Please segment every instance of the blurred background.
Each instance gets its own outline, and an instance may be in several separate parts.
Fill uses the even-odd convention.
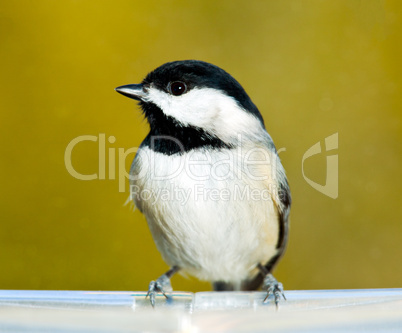
[[[124,204],[128,196],[128,185],[122,193],[117,173],[109,172],[109,158],[116,166],[128,168],[135,154],[128,154],[125,161],[118,161],[118,153],[139,145],[148,132],[148,126],[134,102],[114,92],[115,86],[140,82],[147,73],[165,62],[183,59],[198,59],[214,63],[231,73],[245,88],[264,116],[266,126],[278,148],[287,148],[280,155],[288,175],[293,197],[290,240],[286,255],[274,273],[287,289],[375,288],[401,287],[402,214],[401,177],[402,154],[401,63],[402,3],[398,1],[358,0],[332,1],[237,1],[162,1],[48,0],[32,1],[4,1],[0,6],[0,125],[0,265],[0,289],[146,290],[150,280],[158,277],[168,269],[157,251],[143,216]],[[308,184],[305,178],[323,185],[326,181],[327,156],[339,154],[338,198],[330,198]],[[78,180],[67,171],[64,158],[66,148],[72,139],[89,134],[99,141],[80,142],[72,152],[72,165],[77,172],[106,179]],[[210,290],[209,284],[177,275],[172,279],[173,289],[191,291]],[[305,160],[303,177],[302,162],[304,152],[320,141],[324,152]],[[338,149],[327,153],[324,148],[324,139],[338,132]],[[106,169],[99,171],[99,142],[103,135]]]

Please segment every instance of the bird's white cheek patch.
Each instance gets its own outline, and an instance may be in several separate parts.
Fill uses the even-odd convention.
[[[200,127],[206,127],[219,112],[219,109],[214,101],[217,94],[221,95],[223,94],[213,89],[193,89],[186,93],[180,96],[173,96],[165,92],[159,90],[151,86],[148,91],[148,96],[146,101],[151,102],[158,106],[166,115],[175,118],[177,121],[186,126],[190,125]]]
[[[262,129],[260,122],[257,118],[241,108],[237,103],[234,98],[230,97],[218,90],[210,88],[195,88],[180,96],[173,96],[154,87],[150,87],[148,91],[147,101],[154,103],[163,111],[165,115],[172,117],[185,126],[193,126],[201,128],[213,135],[217,136],[226,142],[230,142],[240,134]]]

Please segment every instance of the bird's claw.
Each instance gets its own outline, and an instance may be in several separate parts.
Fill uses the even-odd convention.
[[[277,308],[282,295],[284,300],[286,300],[286,298],[284,294],[283,285],[274,278],[272,274],[267,274],[265,278],[264,279],[263,285],[263,289],[267,291],[267,294],[263,302],[263,303],[267,303],[269,297],[272,295],[274,296],[274,300]]]
[[[169,296],[165,293],[173,291],[172,290],[171,283],[170,284],[170,279],[164,274],[155,281],[151,281],[149,285],[148,291],[146,297],[146,298],[149,296],[152,307],[156,306],[155,305],[155,300],[157,293],[162,293],[168,300]]]

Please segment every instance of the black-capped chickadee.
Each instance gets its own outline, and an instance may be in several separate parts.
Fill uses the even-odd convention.
[[[291,200],[287,179],[271,137],[266,131],[261,114],[240,84],[229,74],[217,66],[202,61],[188,60],[166,63],[148,74],[141,84],[131,84],[118,87],[115,91],[138,101],[150,125],[150,132],[141,145],[133,162],[130,174],[131,194],[135,205],[145,216],[158,249],[171,269],[149,285],[148,295],[154,307],[156,294],[171,291],[170,277],[179,271],[212,282],[214,290],[254,290],[261,286],[268,296],[273,295],[277,305],[283,291],[282,285],[270,274],[283,254],[287,243]]]

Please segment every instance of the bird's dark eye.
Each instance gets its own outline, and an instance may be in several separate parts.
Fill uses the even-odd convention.
[[[169,90],[173,96],[179,96],[183,94],[187,91],[187,87],[185,83],[184,82],[176,81],[177,82],[172,82],[169,86]]]

